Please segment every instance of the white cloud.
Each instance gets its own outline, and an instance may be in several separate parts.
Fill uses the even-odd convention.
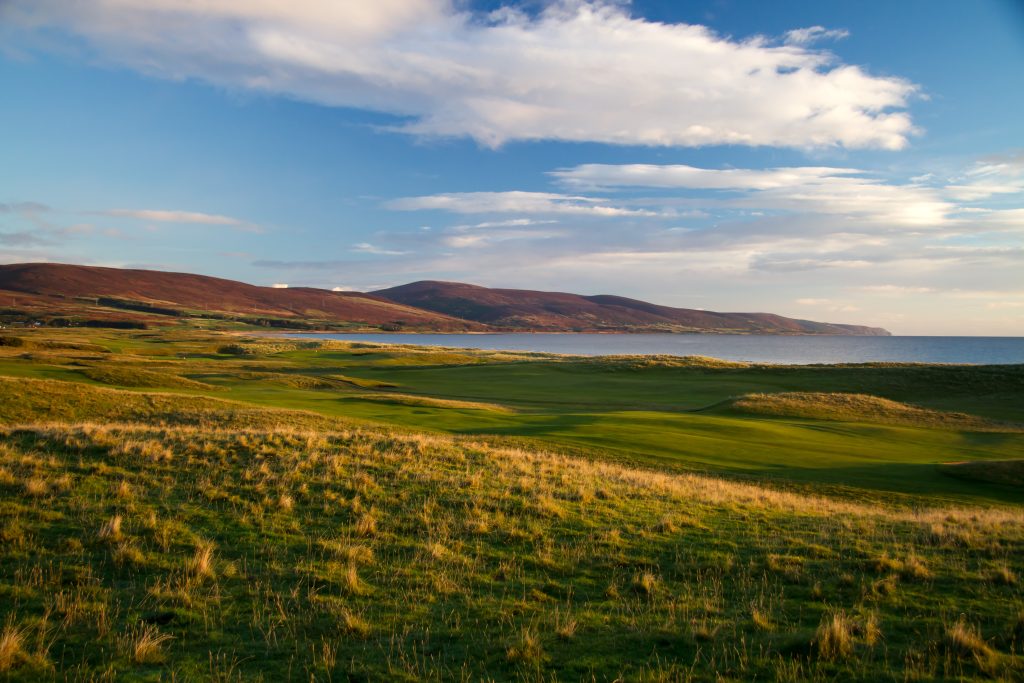
[[[456,226],[457,228],[462,229],[499,228],[504,227],[522,227],[535,225],[556,223],[552,220],[540,220],[528,218],[517,218],[498,221],[488,221],[477,223],[472,225]]]
[[[849,37],[849,32],[844,29],[827,29],[821,26],[810,27],[791,30],[785,33],[784,40],[786,44],[805,46],[824,40],[839,40]]]
[[[78,37],[103,59],[150,74],[173,79],[195,78],[230,87],[277,94],[333,106],[355,107],[409,117],[397,129],[423,136],[469,136],[490,147],[512,140],[558,140],[658,146],[698,146],[715,144],[902,149],[915,129],[905,107],[917,88],[901,78],[876,76],[807,45],[817,39],[842,37],[840,32],[815,27],[792,30],[782,45],[759,37],[741,41],[721,36],[700,25],[656,23],[631,16],[625,3],[601,0],[554,0],[534,16],[508,7],[486,15],[465,10],[456,0],[377,0],[370,2],[319,0],[285,3],[272,0],[8,0],[0,6],[4,42],[31,45],[34,32],[57,28]]]
[[[946,222],[957,206],[942,198],[936,189],[914,184],[892,184],[868,177],[859,169],[820,167],[792,167],[761,169],[707,169],[684,165],[627,164],[623,165],[587,164],[551,172],[553,176],[566,185],[579,188],[608,188],[639,187],[688,190],[710,190],[739,194],[730,201],[735,206],[859,217],[886,223],[913,226],[937,226]]]
[[[360,253],[365,253],[377,255],[388,255],[395,256],[408,254],[410,252],[397,250],[391,250],[368,243],[365,242],[352,245],[350,251]]]
[[[462,214],[516,213],[527,214],[563,214],[605,217],[650,217],[664,215],[656,211],[610,206],[607,199],[539,192],[508,191],[504,192],[480,192],[452,193],[402,198],[390,201],[385,206],[397,210],[440,210]],[[484,223],[477,227],[488,227],[497,223]]]
[[[117,217],[135,218],[141,220],[167,223],[213,225],[227,226],[256,232],[256,227],[238,219],[222,215],[188,211],[143,209],[112,209],[101,213]]]
[[[532,240],[549,239],[563,235],[565,233],[548,231],[510,230],[497,230],[486,232],[476,232],[456,231],[452,234],[446,235],[442,240],[444,244],[455,248],[480,247],[489,246],[496,243],[517,240]]]

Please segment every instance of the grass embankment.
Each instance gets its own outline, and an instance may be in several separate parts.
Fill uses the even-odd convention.
[[[749,394],[726,402],[711,409],[720,413],[806,418],[820,420],[905,425],[917,427],[984,432],[1024,432],[1024,425],[1005,423],[968,414],[934,410],[868,395],[841,393],[830,393],[784,392],[772,394]]]

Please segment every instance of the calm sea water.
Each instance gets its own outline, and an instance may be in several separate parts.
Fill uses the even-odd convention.
[[[478,349],[527,351],[594,356],[628,354],[647,355],[664,354],[681,356],[700,355],[730,360],[792,364],[841,363],[878,361],[987,364],[1007,364],[1024,363],[1024,337],[931,337],[898,336],[888,337],[821,336],[633,334],[302,334],[302,338],[318,338],[381,343],[410,344]]]

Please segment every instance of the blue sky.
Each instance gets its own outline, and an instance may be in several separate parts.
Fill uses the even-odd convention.
[[[455,2],[411,0],[277,2],[273,0],[10,0],[0,4],[0,144],[0,262],[56,261],[190,271],[264,284],[372,289],[429,277],[498,286],[628,295],[670,305],[717,310],[761,310],[812,319],[880,325],[902,334],[1024,334],[1024,7],[1018,1],[928,2]]]

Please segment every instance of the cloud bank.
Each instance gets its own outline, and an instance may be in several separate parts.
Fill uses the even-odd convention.
[[[739,40],[719,35],[700,25],[656,23],[632,16],[623,4],[596,0],[561,0],[533,14],[508,7],[486,14],[462,10],[463,4],[442,0],[376,0],[372,2],[236,0],[7,0],[0,8],[0,39],[31,45],[31,36],[55,29],[74,36],[101,60],[170,79],[197,79],[231,88],[269,93],[327,105],[359,108],[405,117],[392,127],[417,136],[469,137],[488,147],[518,140],[581,141],[650,146],[722,145],[902,149],[915,129],[906,108],[917,87],[901,78],[875,76],[811,46],[817,40],[843,37],[844,32],[815,27],[792,30],[780,42],[761,37]]]

